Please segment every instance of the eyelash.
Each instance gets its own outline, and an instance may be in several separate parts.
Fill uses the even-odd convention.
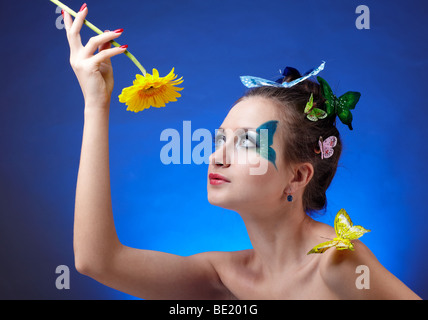
[[[252,139],[248,133],[245,133],[245,136],[243,140],[241,135],[239,138],[238,143],[242,142],[247,140],[254,144],[256,146],[257,146],[257,142]],[[213,142],[216,147],[218,143],[218,141],[221,139],[224,143],[226,140],[226,136],[222,135],[217,135],[217,136],[213,138]],[[245,148],[249,148],[252,146],[245,145],[247,146],[242,146]]]
[[[220,138],[225,142],[226,137],[223,135],[220,136],[220,135],[213,137],[213,143],[216,147],[219,139]]]

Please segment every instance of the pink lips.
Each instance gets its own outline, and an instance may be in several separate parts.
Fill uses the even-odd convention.
[[[210,184],[213,185],[218,185],[226,183],[230,183],[230,180],[229,180],[223,176],[219,174],[211,173],[209,174]]]

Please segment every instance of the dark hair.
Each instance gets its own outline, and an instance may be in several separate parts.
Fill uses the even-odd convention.
[[[282,129],[282,135],[284,143],[284,157],[287,162],[296,163],[308,162],[312,164],[314,171],[313,177],[306,187],[303,194],[303,207],[306,213],[311,215],[325,209],[327,204],[326,191],[335,175],[342,149],[342,144],[340,136],[335,124],[335,116],[328,117],[317,121],[310,121],[306,116],[304,112],[306,104],[309,100],[311,94],[313,94],[313,99],[314,107],[325,110],[324,104],[325,100],[322,95],[320,85],[310,80],[305,80],[290,88],[285,88],[269,86],[258,87],[248,90],[240,100],[251,97],[261,97],[269,99],[275,102],[278,107],[278,111],[279,119],[286,125],[280,126]],[[336,136],[337,140],[337,144],[334,148],[334,154],[329,158],[321,159],[321,155],[318,152],[319,148],[318,143],[320,136],[325,139],[331,136]],[[300,73],[295,69],[288,73],[286,77],[283,81],[289,82],[300,77]]]

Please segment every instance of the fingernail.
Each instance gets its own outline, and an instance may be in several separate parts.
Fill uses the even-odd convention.
[[[87,5],[85,2],[81,7],[79,11],[80,12],[84,10],[87,6]]]
[[[64,10],[61,10],[61,13],[64,19]]]
[[[121,28],[119,29],[117,29],[112,32],[118,33],[121,33],[125,30]]]
[[[128,48],[128,45],[121,45],[120,48],[124,49]]]

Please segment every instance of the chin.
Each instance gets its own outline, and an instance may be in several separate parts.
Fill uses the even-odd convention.
[[[208,202],[213,205],[216,206],[226,209],[234,211],[240,211],[238,210],[242,207],[242,203],[246,201],[243,199],[231,198],[230,195],[232,194],[222,194],[217,192],[209,191],[208,192]]]
[[[208,202],[213,205],[227,209],[231,209],[232,202],[231,199],[228,199],[227,195],[223,195],[218,192],[215,192],[219,190],[208,190]]]
[[[208,193],[208,202],[213,205],[222,207],[222,204],[225,202],[223,198],[225,198],[218,195],[213,195],[209,190]]]

